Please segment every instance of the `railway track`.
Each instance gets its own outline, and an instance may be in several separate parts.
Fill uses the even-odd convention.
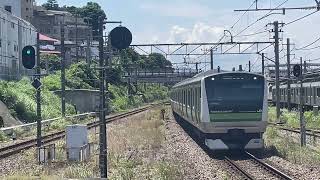
[[[300,128],[292,128],[286,127],[282,125],[274,123],[267,123],[269,124],[276,127],[277,128],[281,130],[287,131],[295,133],[300,134]],[[320,130],[306,129],[306,135],[313,137],[320,138]]]
[[[33,147],[36,147],[37,141],[36,137],[33,139],[29,140],[18,143],[8,146],[0,148],[0,159],[1,159],[17,154],[22,151],[25,150],[29,149]],[[155,104],[144,107],[127,112],[107,117],[107,123],[108,123],[127,117],[134,115],[152,108],[161,104],[163,103],[158,103],[160,104]],[[65,137],[65,131],[60,131],[58,132],[43,136],[42,139],[43,145],[59,140]],[[96,127],[100,125],[99,121],[95,121],[87,124],[88,129],[91,129]]]
[[[233,160],[229,157],[225,155],[225,161],[233,171],[236,171],[239,177],[240,176],[242,180],[243,179],[251,180],[260,179],[279,179],[290,180],[294,179],[279,170],[264,162],[248,152],[244,152],[243,157],[247,158],[248,159],[240,160]]]

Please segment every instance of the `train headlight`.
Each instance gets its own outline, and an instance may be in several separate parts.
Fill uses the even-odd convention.
[[[215,80],[214,76],[212,79],[211,77],[211,80]]]
[[[255,77],[252,79],[257,80],[257,77]]]

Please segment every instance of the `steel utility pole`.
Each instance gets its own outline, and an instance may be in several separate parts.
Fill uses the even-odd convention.
[[[100,131],[99,139],[100,141],[100,151],[99,158],[100,170],[101,178],[107,178],[107,158],[106,133],[106,129],[105,108],[105,78],[104,55],[104,51],[103,44],[104,46],[103,31],[103,27],[104,23],[103,22],[104,20],[101,16],[99,19],[99,66],[100,74],[99,72],[100,80],[100,106],[99,111]]]
[[[300,120],[300,136],[301,146],[305,146],[306,144],[306,132],[305,125],[303,105],[304,104],[303,99],[303,81],[302,64],[302,57],[300,57],[300,71],[301,69],[300,76],[300,94],[299,92],[300,100],[299,110]]]
[[[278,21],[276,21],[272,24],[274,25],[275,39],[275,49],[274,47],[275,53],[275,66],[276,84],[276,116],[278,123],[280,120],[280,93],[279,88],[280,90],[279,73],[279,25]]]
[[[196,72],[199,73],[198,64],[200,63],[196,62],[195,65],[196,63]]]
[[[210,60],[211,70],[213,70],[213,50],[211,47],[210,52]]]
[[[76,14],[76,25],[75,23],[76,30],[75,34],[76,38],[76,42],[75,40],[76,44],[76,62],[79,62],[78,55],[79,54],[78,47],[78,14]]]
[[[264,73],[265,67],[265,55],[266,54],[262,53],[262,74],[264,77],[265,71]]]
[[[66,82],[65,77],[65,36],[64,25],[62,22],[60,26],[61,34],[61,107],[62,117],[65,117],[66,114],[65,113],[66,110],[65,105],[66,104],[65,99],[65,86]]]
[[[90,35],[87,36],[87,40],[86,55],[86,63],[90,65],[91,59],[91,51],[90,47],[91,43],[90,39]]]
[[[290,40],[291,39],[287,38],[287,79],[288,77],[287,84],[287,103],[288,111],[291,111],[291,86],[290,82],[291,84],[290,79],[291,70],[290,59]]]
[[[251,72],[251,61],[250,60],[248,65],[249,67],[249,72]]]
[[[36,89],[36,95],[37,109],[36,113],[37,111],[37,146],[39,149],[42,145],[42,138],[41,131],[42,127],[41,120],[42,122],[41,111],[41,87],[40,87]],[[40,57],[40,42],[39,38],[40,34],[38,33],[37,32],[37,36],[36,53],[37,53],[36,60],[36,79],[37,77],[40,82],[41,76]]]

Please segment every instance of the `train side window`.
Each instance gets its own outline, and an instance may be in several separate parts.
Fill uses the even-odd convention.
[[[184,105],[187,105],[186,92],[186,90],[184,90]]]
[[[191,100],[192,96],[192,90],[193,89],[189,88],[189,94],[188,95],[190,109],[192,105],[192,98]]]
[[[182,96],[181,94],[182,101],[183,106],[185,104],[184,101],[184,90],[182,90]]]
[[[191,89],[191,96],[192,94],[191,99],[192,103],[191,101],[192,108],[193,110],[194,104],[194,88]]]
[[[185,90],[185,98],[184,96],[185,100],[185,104],[187,107],[187,90]]]

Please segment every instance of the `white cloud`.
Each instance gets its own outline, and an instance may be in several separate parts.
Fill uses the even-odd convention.
[[[224,29],[223,27],[214,26],[210,26],[207,24],[199,22],[200,23],[195,23],[193,27],[191,28],[186,28],[176,25],[171,28],[167,41],[167,42],[171,43],[178,42],[186,42],[190,43],[199,42],[216,42],[223,33]]]

